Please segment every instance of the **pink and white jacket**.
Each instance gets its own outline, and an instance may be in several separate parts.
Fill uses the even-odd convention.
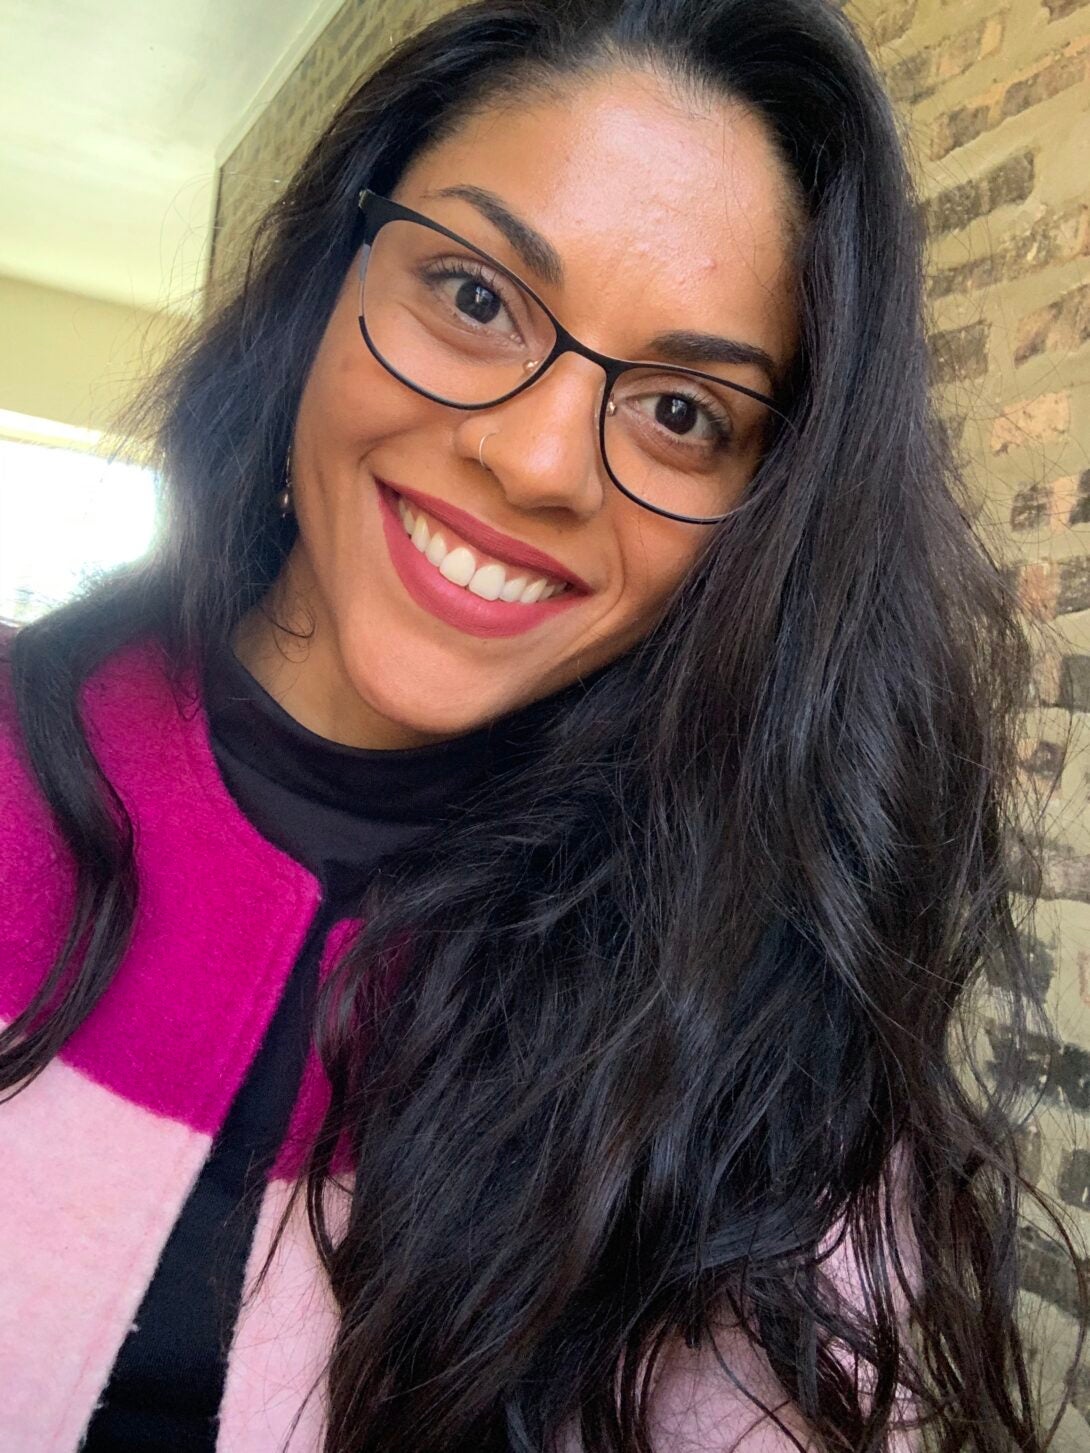
[[[134,933],[120,970],[94,1011],[40,1076],[0,1106],[0,1448],[5,1453],[75,1453],[172,1229],[264,1035],[320,901],[319,882],[307,869],[258,834],[220,779],[194,677],[186,711],[170,691],[157,645],[147,639],[124,648],[99,667],[82,689],[81,708],[93,750],[133,819],[141,896]],[[323,1438],[322,1398],[305,1396],[324,1365],[337,1319],[301,1207],[257,1297],[250,1290],[324,1107],[327,1085],[312,1051],[278,1159],[267,1177],[227,1367],[217,1446],[224,1453],[318,1453]],[[0,1025],[12,1022],[46,972],[62,939],[72,898],[73,866],[29,771],[17,728],[0,632]],[[796,1446],[728,1384],[708,1353],[689,1352],[680,1342],[661,1368],[654,1397],[656,1440],[661,1453],[737,1448],[743,1453],[785,1453]],[[748,1384],[777,1409],[805,1446],[806,1433],[761,1356],[730,1334],[719,1345]],[[850,1300],[862,1296],[847,1241],[825,1263]],[[357,923],[345,918],[333,924],[322,951],[324,975]],[[909,1453],[915,1437],[906,1433],[891,1440],[891,1453]],[[307,1406],[289,1443],[288,1429],[305,1400]]]

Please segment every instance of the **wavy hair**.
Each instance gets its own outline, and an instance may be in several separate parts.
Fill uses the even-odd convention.
[[[18,631],[12,649],[14,693],[33,771],[79,869],[67,940],[33,1002],[0,1038],[0,1085],[30,1082],[91,1012],[123,958],[138,898],[131,823],[88,746],[77,705],[80,682],[126,640],[153,633],[174,677],[232,630],[278,577],[297,528],[272,508],[304,382],[360,236],[358,190],[392,188],[410,159],[483,108],[627,63],[742,103],[764,119],[805,209],[797,256],[801,341],[784,399],[792,419],[646,639],[564,697],[531,751],[366,891],[362,928],[321,990],[313,1029],[332,1097],[297,1189],[340,1315],[325,1381],[325,1453],[527,1453],[552,1447],[569,1420],[593,1453],[650,1453],[649,1378],[671,1339],[712,1345],[722,1308],[732,1309],[825,1450],[880,1450],[895,1418],[897,1387],[908,1387],[938,1453],[1035,1453],[1045,1445],[1017,1312],[1021,1201],[1029,1192],[1053,1220],[1087,1288],[1058,1211],[1024,1174],[1014,1097],[973,1062],[967,1024],[975,987],[1000,985],[1010,1008],[1012,1056],[1044,1009],[1015,910],[1040,895],[1040,872],[1018,802],[1020,711],[1032,694],[1032,649],[1017,591],[976,530],[959,462],[933,402],[922,287],[923,226],[897,123],[876,70],[847,19],[824,0],[480,0],[445,14],[396,47],[350,95],[257,228],[245,271],[144,392],[139,418],[153,428],[164,487],[162,528],[152,552]],[[839,1226],[851,1234],[866,1275],[863,1313],[846,1317],[822,1271],[821,1249]],[[902,1197],[922,1273],[913,1285],[889,1213],[891,1188]],[[355,1169],[340,1230],[327,1210],[341,1144]]]

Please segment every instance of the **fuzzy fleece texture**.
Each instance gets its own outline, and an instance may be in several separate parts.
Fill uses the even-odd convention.
[[[94,752],[134,821],[140,899],[135,929],[120,970],[86,1021],[36,1080],[0,1105],[0,1336],[0,1447],[6,1453],[76,1453],[166,1242],[264,1035],[319,903],[319,883],[309,871],[256,832],[218,774],[196,679],[190,675],[182,702],[171,692],[158,646],[148,638],[125,647],[98,668],[81,689],[81,711]],[[312,1050],[284,1143],[266,1182],[228,1363],[216,1445],[219,1453],[320,1453],[324,1422],[321,1374],[336,1326],[336,1312],[299,1203],[268,1276],[255,1297],[251,1288],[328,1097],[328,1084]],[[73,868],[25,758],[8,686],[4,628],[0,628],[0,1024],[10,1023],[41,983],[63,938],[72,900]],[[710,1349],[690,1351],[679,1343],[661,1362],[652,1401],[657,1453],[785,1453],[798,1447],[733,1387]],[[718,1339],[720,1355],[791,1425],[803,1447],[813,1446],[762,1356],[728,1328]],[[824,1264],[836,1286],[855,1305],[863,1298],[850,1243],[845,1239]],[[344,918],[326,936],[320,972],[326,976],[358,921]],[[918,1445],[907,1431],[890,1439],[890,1453],[907,1453]],[[564,1442],[564,1453],[580,1453],[574,1434]],[[915,1266],[907,1232],[901,1253]]]

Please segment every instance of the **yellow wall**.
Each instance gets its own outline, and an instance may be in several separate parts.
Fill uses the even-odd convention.
[[[118,411],[161,354],[171,329],[177,322],[162,315],[0,275],[0,409],[87,429],[109,430]]]

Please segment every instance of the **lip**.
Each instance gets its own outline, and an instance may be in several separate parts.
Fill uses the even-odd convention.
[[[542,575],[549,575],[564,581],[582,594],[593,594],[593,587],[557,560],[540,550],[501,532],[458,507],[413,488],[404,487],[376,476],[378,482],[454,530],[469,543],[503,562],[522,567]]]
[[[444,622],[468,634],[484,638],[498,638],[520,635],[579,604],[585,597],[573,591],[527,605],[486,600],[449,581],[412,545],[397,511],[393,487],[375,479],[383,529],[393,566],[407,593],[419,606]]]

